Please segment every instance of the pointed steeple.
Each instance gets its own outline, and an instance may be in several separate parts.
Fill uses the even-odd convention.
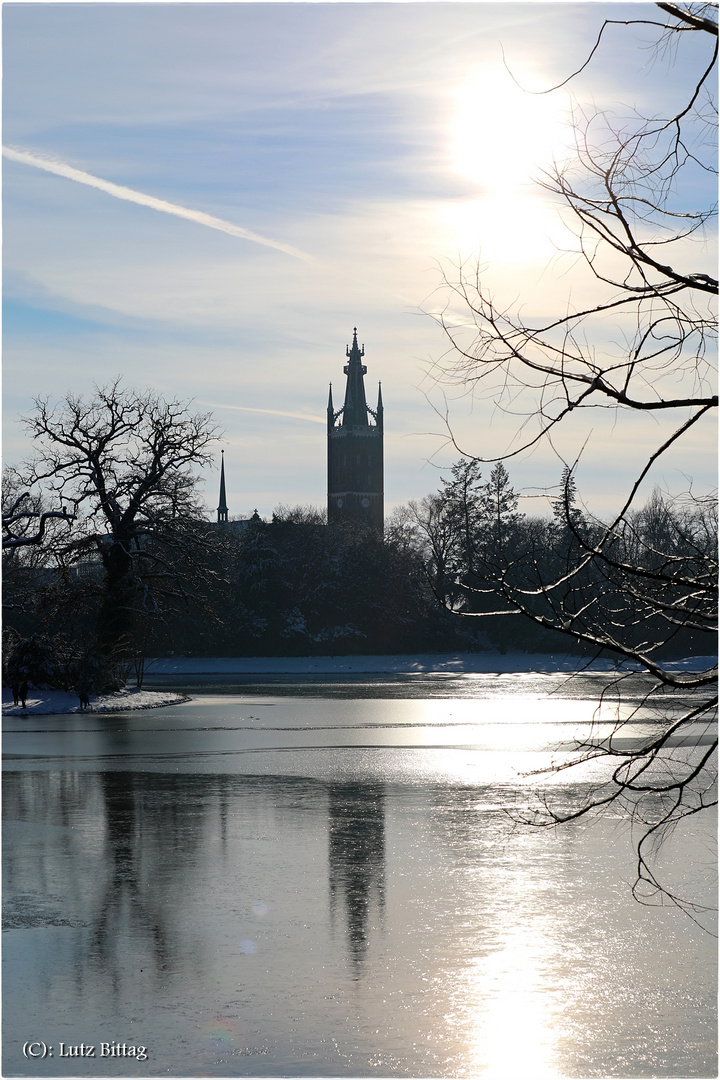
[[[217,519],[219,523],[228,521],[228,509],[226,501],[226,491],[224,465],[224,450],[221,450],[221,467],[220,486],[219,505],[217,511],[218,517]]]
[[[344,428],[369,426],[367,405],[365,396],[364,379],[367,369],[361,362],[364,355],[364,347],[359,348],[357,338],[357,328],[354,328],[352,347],[346,347],[346,354],[349,362],[344,367],[344,372],[347,376],[347,381],[342,423]]]
[[[378,384],[378,397],[376,415],[376,422],[378,427],[382,429],[383,423],[383,407],[381,385],[381,381]]]

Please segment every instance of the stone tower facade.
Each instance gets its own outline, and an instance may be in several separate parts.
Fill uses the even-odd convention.
[[[383,408],[381,390],[379,385],[377,410],[370,409],[366,403],[364,379],[367,369],[362,362],[365,347],[359,348],[355,328],[352,346],[346,349],[347,363],[343,369],[347,377],[344,404],[341,409],[334,411],[331,383],[327,412],[328,462],[328,524],[333,525],[343,523],[368,524],[382,533],[384,520],[383,465]]]

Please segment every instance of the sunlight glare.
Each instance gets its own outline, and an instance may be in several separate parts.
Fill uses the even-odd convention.
[[[487,189],[505,191],[510,187],[530,183],[542,169],[550,164],[554,153],[562,153],[563,138],[567,139],[567,112],[564,98],[555,94],[545,95],[530,94],[520,89],[505,72],[482,74],[456,90],[456,111],[451,127],[452,160],[457,172]]]
[[[478,999],[485,998],[485,1005],[477,1018],[473,1054],[473,1064],[480,1075],[488,1080],[523,1080],[528,1077],[540,1079],[557,1076],[553,1009],[547,995],[541,992],[545,975],[536,942],[532,944],[521,934],[516,934],[503,948],[486,956],[479,962],[476,974]]]
[[[545,263],[560,249],[566,238],[559,218],[553,209],[548,208],[543,199],[528,191],[518,191],[514,193],[493,193],[478,199],[460,200],[445,207],[445,225],[451,235],[451,245],[464,257],[477,254],[481,261],[512,263]]]

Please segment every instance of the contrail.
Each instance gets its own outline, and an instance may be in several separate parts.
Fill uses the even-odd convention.
[[[2,155],[10,160],[46,171],[70,180],[93,187],[115,197],[182,218],[227,234],[272,248],[291,256],[307,261],[315,261],[313,257],[299,249],[264,236],[203,212],[189,209],[105,180],[74,168],[62,162],[3,146]]]
[[[290,418],[326,425],[326,418],[295,412],[239,406],[235,405],[221,404],[211,403],[197,400],[197,404],[211,408],[218,409],[230,409],[236,411],[244,411]]]

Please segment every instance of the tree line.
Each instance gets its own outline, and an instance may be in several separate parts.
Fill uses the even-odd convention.
[[[520,648],[529,651],[612,649],[611,632],[630,654],[652,638],[652,650],[664,655],[707,651],[708,620],[696,593],[700,577],[712,574],[717,528],[714,502],[677,503],[657,492],[607,538],[608,525],[589,517],[579,504],[571,469],[566,468],[548,517],[529,517],[518,510],[519,496],[502,461],[485,477],[477,460],[459,459],[434,493],[394,510],[382,536],[372,529],[327,525],[324,513],[309,507],[278,508],[270,521],[208,522],[197,495],[197,466],[207,464],[216,432],[212,416],[194,414],[189,404],[127,389],[116,381],[87,400],[71,395],[55,405],[41,398],[26,423],[35,440],[36,454],[23,468],[6,471],[3,497],[6,678],[53,686],[108,688],[132,677],[140,683],[148,655],[308,655]],[[587,558],[601,537],[612,561]],[[641,589],[627,579],[626,566],[643,575]]]
[[[464,459],[454,465],[439,492],[400,511],[419,545],[433,593],[448,609],[493,627],[494,639],[560,646],[559,634],[569,643],[609,652],[620,658],[639,661],[641,656],[661,658],[714,652],[714,597],[717,569],[717,506],[714,498],[671,498],[656,487],[644,505],[610,524],[592,516],[580,504],[572,468],[563,467],[557,497],[550,500],[551,515],[533,518],[518,512],[519,496],[502,461],[495,464],[484,483],[478,460]],[[525,615],[520,624],[508,616]]]

